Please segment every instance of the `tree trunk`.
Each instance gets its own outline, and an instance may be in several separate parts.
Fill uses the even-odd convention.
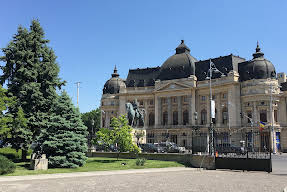
[[[23,150],[22,148],[22,157],[21,158],[24,162],[26,160],[27,152],[27,150]]]

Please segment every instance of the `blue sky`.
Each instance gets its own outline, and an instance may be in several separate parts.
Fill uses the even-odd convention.
[[[60,77],[68,82],[64,88],[72,98],[76,105],[76,81],[82,82],[80,89],[80,112],[86,112],[99,107],[103,85],[110,77],[116,64],[121,78],[126,78],[129,69],[160,66],[170,56],[174,54],[174,50],[183,38],[191,50],[191,55],[200,60],[231,54],[238,55],[247,59],[251,59],[258,40],[266,58],[274,64],[277,72],[286,72],[287,34],[287,0],[272,1],[268,0],[242,0],[238,1],[226,0],[219,1],[213,0],[181,0],[177,1],[173,0],[104,0],[93,1],[53,0],[46,1],[34,0],[1,1],[0,18],[0,48],[6,47],[8,43],[16,32],[18,25],[29,27],[32,19],[39,19],[46,34],[46,38],[50,40],[49,46],[53,48],[58,58],[57,61],[60,67]]]

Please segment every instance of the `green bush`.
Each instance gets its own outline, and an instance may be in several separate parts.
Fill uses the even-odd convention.
[[[136,165],[139,166],[144,166],[144,165],[146,161],[146,159],[144,158],[138,158],[136,161]]]
[[[0,148],[0,155],[2,155],[8,158],[9,159],[14,160],[19,159],[21,158],[22,150],[18,150],[18,152],[14,149],[10,147],[3,147],[5,148]],[[27,153],[27,156],[30,156],[32,152],[32,151],[30,148]]]
[[[0,175],[11,173],[13,173],[15,171],[16,167],[16,165],[10,160],[4,156],[0,155]]]

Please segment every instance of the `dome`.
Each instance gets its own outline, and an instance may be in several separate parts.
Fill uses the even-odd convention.
[[[167,80],[185,78],[189,77],[191,75],[195,75],[195,65],[196,59],[190,55],[190,49],[184,44],[184,40],[182,40],[180,45],[176,48],[176,53],[165,61],[161,67],[160,72],[159,79],[162,80]]]
[[[260,48],[258,42],[257,43],[256,51],[253,55],[253,59],[249,61],[248,61],[242,66],[242,70],[240,71],[241,75],[241,78],[243,81],[251,79],[263,79],[272,78],[272,79],[276,78],[276,73],[274,65],[271,62],[264,58],[264,53],[262,53]]]
[[[124,87],[124,88],[126,87],[125,83],[123,79],[119,78],[119,74],[117,73],[117,69],[115,66],[114,71],[114,73],[113,73],[111,78],[105,83],[103,90],[103,94],[114,94],[119,93],[120,89]]]

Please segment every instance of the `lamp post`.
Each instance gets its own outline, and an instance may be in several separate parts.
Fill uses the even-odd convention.
[[[210,66],[209,67],[209,77],[206,77],[207,80],[209,80],[209,86],[210,98],[209,96],[210,104],[210,119],[209,136],[209,154],[212,156],[214,156],[214,131],[213,122],[213,118],[215,118],[215,103],[213,99],[212,98],[212,89],[211,85],[212,81],[212,74],[215,73],[220,73],[221,75],[221,77],[223,77],[225,76],[224,73],[223,73],[217,69],[214,63],[213,63],[210,58],[209,62]]]

